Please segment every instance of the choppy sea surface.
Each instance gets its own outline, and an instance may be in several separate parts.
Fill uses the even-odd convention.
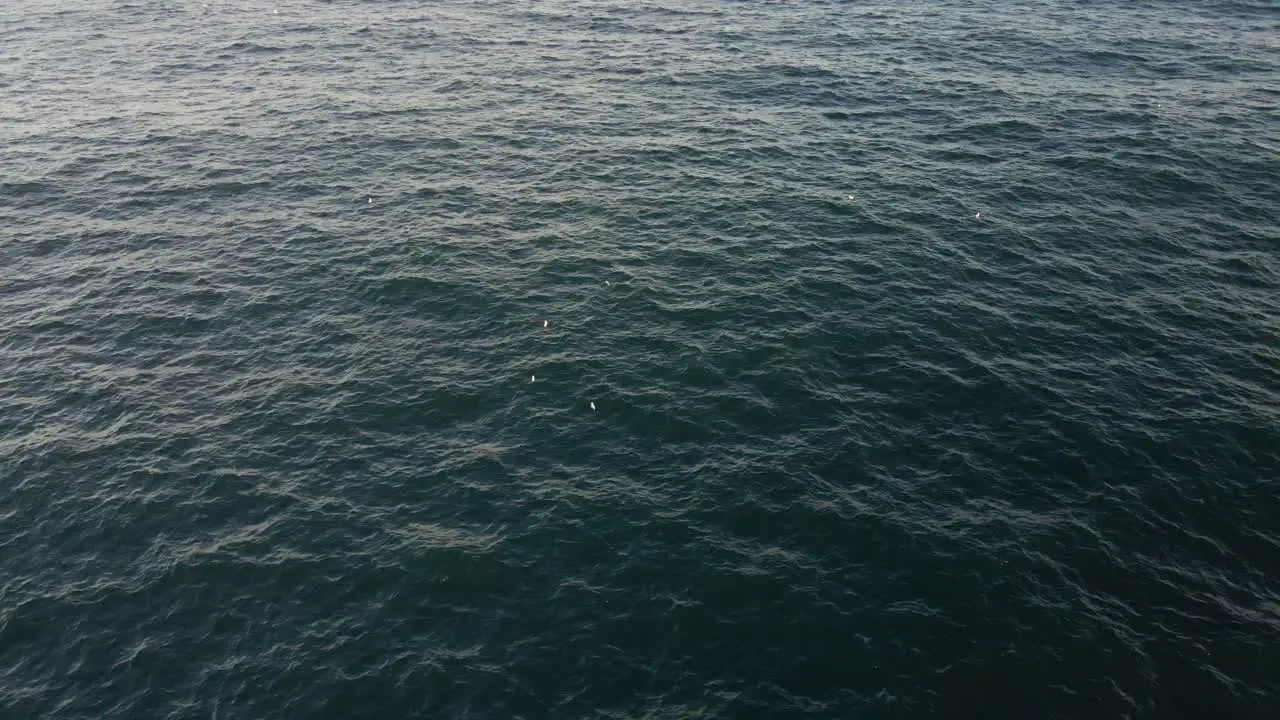
[[[410,2],[37,0],[0,7],[0,716],[7,719],[686,718],[1272,718],[1280,716],[1280,9],[1272,1],[776,2],[571,0]]]

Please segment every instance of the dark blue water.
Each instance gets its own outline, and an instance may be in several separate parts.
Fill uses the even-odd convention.
[[[77,718],[1280,718],[1280,7],[1268,1],[632,2],[37,0],[0,9],[0,718]]]

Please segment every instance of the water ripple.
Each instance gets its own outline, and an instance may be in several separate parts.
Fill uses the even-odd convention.
[[[0,715],[17,718],[512,717],[1274,717],[1277,706],[1280,545],[1280,283],[1275,9],[1246,0],[1151,5],[747,3],[550,0],[525,7],[479,0],[430,3],[175,1],[159,3],[24,4],[0,28],[12,72],[0,80],[0,268]]]

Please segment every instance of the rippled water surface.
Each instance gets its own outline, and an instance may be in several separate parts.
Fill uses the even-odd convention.
[[[0,718],[1280,718],[1280,8],[1272,1],[785,2],[138,0],[34,1],[0,7]]]

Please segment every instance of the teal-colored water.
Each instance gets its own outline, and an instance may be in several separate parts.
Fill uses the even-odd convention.
[[[1243,718],[1280,718],[1280,14],[1274,2],[714,2],[709,0],[52,2],[0,7],[0,718],[31,718]]]

